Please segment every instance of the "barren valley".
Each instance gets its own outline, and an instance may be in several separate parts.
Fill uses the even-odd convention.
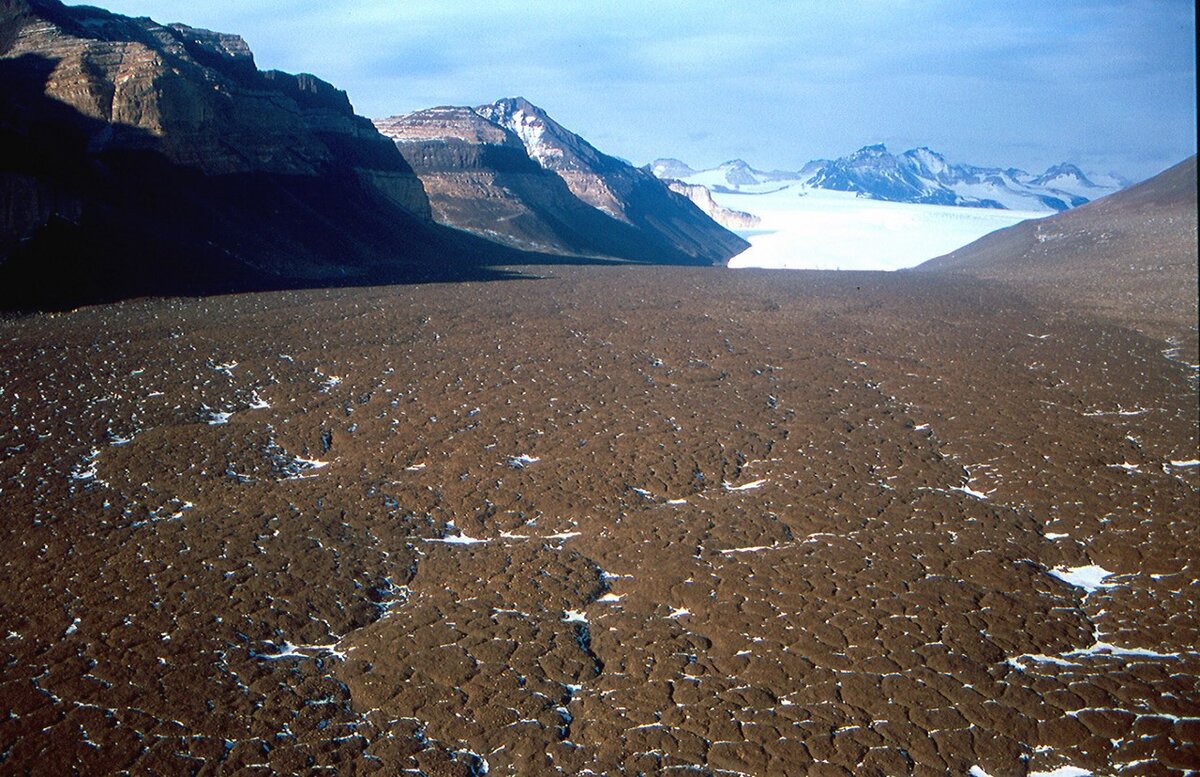
[[[430,3],[206,4],[193,22],[237,27],[265,48],[263,67],[240,35],[150,19],[139,0],[107,0],[130,15],[50,0],[0,0],[0,775],[560,775],[1120,777],[1200,774],[1200,417],[1197,308],[1194,10],[1188,3],[1097,9],[881,5],[868,15],[889,40],[882,48],[854,4],[683,4],[677,13],[644,4]],[[811,159],[793,170],[758,170],[739,158],[703,171],[666,157],[641,167],[623,159],[653,143],[671,152]],[[834,159],[825,150],[877,133],[932,142],[988,164],[960,164],[923,145],[895,155],[879,142]],[[1059,160],[1068,152],[1088,167],[1185,159],[1137,185]],[[818,84],[820,100],[786,91]]]
[[[177,773],[673,774],[1024,774],[1072,767],[1101,774],[1182,774],[1200,765],[1196,373],[1152,339],[1103,320],[1042,306],[992,283],[935,274],[820,273],[683,268],[523,267],[528,280],[137,301],[0,320],[0,502],[2,506],[0,772]]]

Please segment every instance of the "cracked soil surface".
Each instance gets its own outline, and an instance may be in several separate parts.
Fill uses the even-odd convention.
[[[1039,307],[1009,290],[968,279],[909,275],[584,267],[547,269],[539,280],[138,301],[0,321],[0,773],[371,773],[479,774],[1020,775],[1072,766],[1099,774],[1170,775],[1200,768],[1200,567],[1196,369],[1164,355],[1166,344],[1101,320]]]

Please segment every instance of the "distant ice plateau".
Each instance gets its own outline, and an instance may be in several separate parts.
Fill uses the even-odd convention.
[[[797,172],[759,170],[738,159],[707,170],[696,170],[676,159],[658,159],[647,168],[660,178],[710,190],[716,207],[758,220],[752,229],[735,229],[752,247],[731,260],[729,266],[789,269],[894,270],[908,268],[960,248],[995,230],[1076,207],[1119,190],[1128,182],[1113,176],[1089,176],[1070,163],[1058,164],[1039,176],[1017,169],[987,168],[951,163],[934,151],[919,147],[893,156],[883,145],[874,145],[835,160],[814,160]]]
[[[913,267],[929,259],[953,251],[989,233],[1048,213],[1042,212],[889,202],[858,197],[854,193],[807,188],[800,185],[787,185],[768,193],[714,193],[713,197],[721,206],[754,214],[762,220],[758,228],[739,232],[752,246],[729,261],[730,268],[754,268],[889,271]]]

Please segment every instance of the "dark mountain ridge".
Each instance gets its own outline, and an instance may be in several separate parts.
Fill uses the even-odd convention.
[[[89,7],[68,7],[52,0],[5,0],[0,7],[0,243],[0,285],[6,306],[66,306],[146,294],[198,293],[312,284],[432,277],[469,271],[461,239],[428,223],[428,202],[418,179],[392,145],[352,111],[345,94],[313,76],[258,71],[241,38],[120,16]]]

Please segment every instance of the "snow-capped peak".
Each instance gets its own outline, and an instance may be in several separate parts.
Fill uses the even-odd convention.
[[[1075,165],[1064,161],[1047,169],[1044,173],[1032,182],[1037,185],[1053,185],[1057,183],[1068,184],[1073,183],[1079,186],[1094,188],[1095,184]]]
[[[555,122],[545,111],[522,97],[500,99],[494,103],[476,108],[476,112],[495,123],[512,131],[524,144],[529,155],[546,169],[556,170],[586,169],[611,165],[613,160],[600,152],[584,139]]]
[[[833,160],[814,160],[796,173],[761,172],[740,159],[731,160],[715,168],[680,177],[688,183],[705,185],[714,191],[772,191],[782,184],[856,193],[860,196],[889,201],[1039,211],[1063,211],[1122,188],[1122,182],[1111,176],[1091,180],[1075,164],[1063,163],[1052,167],[1038,177],[1015,168],[988,168],[950,162],[941,154],[927,147],[914,148],[897,155],[890,153],[884,143],[863,146],[852,154]]]
[[[926,147],[919,147],[902,153],[902,158],[908,159],[918,169],[925,173],[930,177],[937,177],[945,175],[950,172],[950,166],[942,155]]]
[[[884,143],[865,145],[849,157],[853,160],[859,160],[876,159],[890,156],[890,155]]]
[[[661,179],[681,179],[696,174],[697,171],[678,159],[670,158],[659,158],[650,163],[649,168],[653,175]]]
[[[545,167],[552,167],[559,163],[565,154],[561,145],[547,138],[547,133],[558,127],[541,109],[521,97],[502,99],[490,105],[477,108],[476,112],[497,124],[508,129],[518,136],[530,156]]]

